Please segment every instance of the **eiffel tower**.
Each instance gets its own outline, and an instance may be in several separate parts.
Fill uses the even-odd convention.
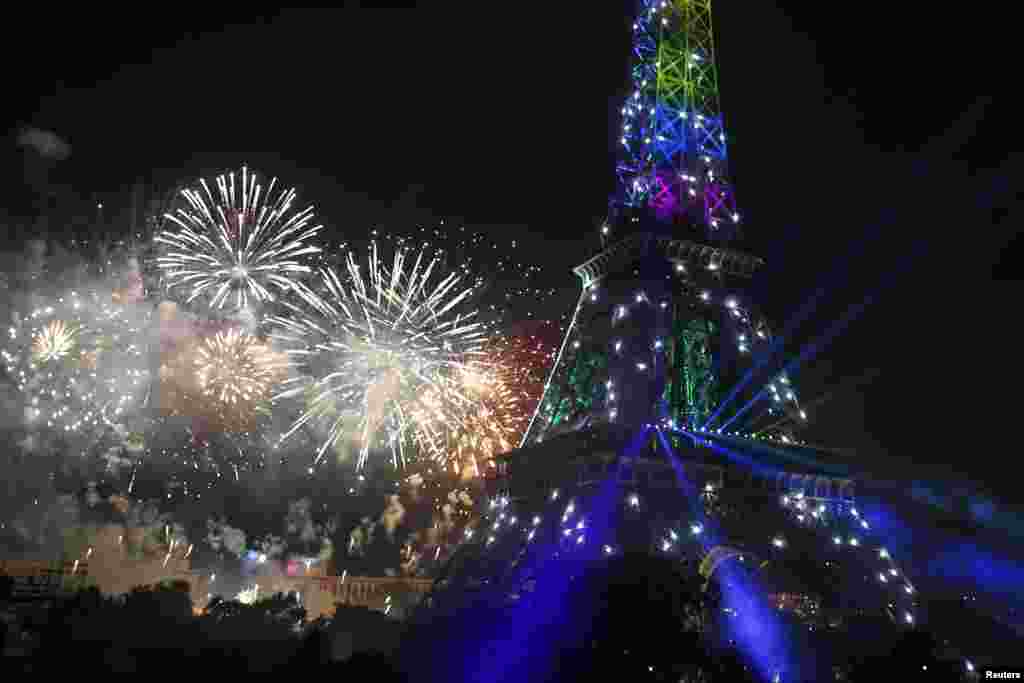
[[[422,608],[432,618],[483,602],[508,613],[509,628],[523,628],[523,614],[556,616],[559,596],[580,569],[622,554],[646,553],[669,557],[721,593],[722,601],[711,621],[738,649],[761,680],[788,680],[801,665],[785,646],[781,620],[824,631],[865,612],[889,619],[899,629],[914,628],[921,617],[916,588],[855,503],[856,483],[848,462],[831,449],[805,444],[798,436],[808,417],[798,398],[792,373],[781,363],[770,325],[758,312],[748,284],[763,260],[741,249],[743,223],[729,178],[726,131],[719,103],[710,0],[641,0],[633,25],[631,88],[623,105],[617,187],[600,231],[601,252],[573,269],[582,288],[539,403],[519,448],[486,464],[489,508],[437,579]]]

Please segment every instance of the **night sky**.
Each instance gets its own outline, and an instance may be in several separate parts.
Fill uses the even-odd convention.
[[[576,285],[568,269],[591,255],[611,189],[619,107],[627,87],[630,2],[583,3],[549,14],[499,3],[469,14],[423,11],[289,11],[263,16],[170,10],[156,16],[95,13],[54,17],[11,15],[29,45],[7,45],[6,108],[11,127],[3,162],[9,216],[29,215],[40,188],[93,205],[123,206],[137,177],[164,188],[244,164],[296,186],[339,237],[364,235],[372,226],[440,220],[526,241],[569,307]],[[1009,117],[995,92],[983,50],[957,42],[969,32],[963,15],[869,17],[865,6],[824,4],[789,15],[768,3],[722,2],[716,14],[718,61],[733,175],[746,226],[744,247],[768,260],[755,291],[777,329],[820,287],[825,295],[787,345],[795,354],[867,295],[873,300],[835,339],[795,373],[814,425],[807,440],[853,450],[879,476],[970,477],[983,487],[1012,498],[1017,488],[1004,474],[1020,458],[1010,435],[1018,421],[1019,343],[1014,333],[1023,292],[1011,225],[1020,222],[1019,149],[1008,144]],[[19,125],[53,130],[73,146],[71,157],[48,168],[13,145]]]

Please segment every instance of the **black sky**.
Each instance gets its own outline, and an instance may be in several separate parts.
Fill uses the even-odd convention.
[[[169,11],[160,16],[90,13],[56,20],[25,15],[18,21],[27,43],[8,47],[10,123],[54,130],[73,146],[72,157],[54,166],[48,180],[82,197],[117,203],[137,176],[163,187],[245,163],[297,186],[339,235],[357,233],[397,215],[413,222],[424,213],[531,240],[538,258],[567,290],[575,286],[567,269],[588,255],[610,190],[617,114],[627,81],[629,2],[610,2],[560,10],[492,8],[458,14],[448,11],[286,11],[263,16]],[[748,232],[745,246],[769,261],[758,281],[758,298],[779,329],[817,287],[825,287],[826,298],[789,344],[794,352],[869,293],[875,299],[851,326],[800,371],[803,398],[832,395],[813,411],[812,440],[856,448],[861,458],[883,473],[968,474],[996,492],[1014,493],[1001,475],[1017,461],[1010,445],[1020,380],[1015,324],[1021,294],[1011,226],[1020,221],[1019,150],[1009,142],[1010,122],[979,45],[964,43],[966,17],[939,14],[877,17],[824,3],[786,13],[770,4],[722,1],[716,14],[720,77],[735,181]],[[33,196],[12,147],[5,166],[13,214]],[[943,135],[984,95],[994,96],[948,140]]]

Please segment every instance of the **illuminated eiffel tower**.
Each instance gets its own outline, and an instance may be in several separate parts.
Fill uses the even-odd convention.
[[[628,426],[655,423],[696,430],[734,426],[733,416],[756,396],[768,404],[747,410],[742,423],[758,433],[781,436],[779,428],[806,419],[789,378],[783,372],[765,387],[748,382],[741,387],[742,373],[772,346],[772,331],[743,290],[762,260],[731,246],[739,240],[741,222],[729,176],[726,132],[720,107],[710,2],[658,2],[643,2],[633,25],[632,85],[621,111],[621,154],[617,169],[618,183],[600,232],[602,251],[573,270],[581,282],[580,297],[540,405],[522,442],[524,446],[585,425],[612,423]],[[742,390],[728,397],[724,391],[736,387]]]
[[[770,680],[795,667],[765,641],[785,638],[774,614],[789,610],[803,624],[827,629],[855,612],[886,615],[902,629],[918,621],[916,590],[853,502],[855,484],[847,465],[828,450],[803,444],[795,435],[807,418],[785,365],[771,362],[778,349],[767,321],[757,313],[747,285],[762,260],[739,249],[741,220],[729,178],[726,131],[720,107],[710,0],[641,0],[633,25],[632,85],[621,111],[619,181],[600,232],[602,251],[574,269],[582,289],[537,408],[519,449],[488,463],[490,508],[439,577],[424,609],[433,615],[483,600],[513,615],[557,610],[558,585],[584,565],[629,551],[670,556],[721,589],[726,613],[747,616],[718,622],[763,679]],[[755,643],[742,620],[751,618],[764,637]],[[792,577],[816,575],[822,579],[809,585]],[[757,598],[740,586],[758,585]]]

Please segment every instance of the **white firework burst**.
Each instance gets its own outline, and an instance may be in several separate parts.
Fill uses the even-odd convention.
[[[310,255],[320,252],[321,248],[305,243],[322,229],[322,225],[314,225],[315,215],[311,206],[301,211],[292,210],[297,191],[290,189],[273,196],[277,178],[271,181],[265,192],[256,175],[243,166],[239,184],[234,172],[216,178],[218,195],[214,195],[205,179],[200,181],[200,188],[183,190],[182,195],[188,205],[164,216],[176,227],[160,233],[154,240],[164,246],[165,253],[157,259],[157,266],[164,274],[170,288],[189,288],[187,304],[206,295],[212,307],[222,309],[228,301],[237,310],[247,309],[250,300],[260,303],[272,301],[290,291],[303,291],[304,287],[297,278],[312,271],[304,261]]]
[[[474,287],[460,287],[465,272],[453,272],[439,278],[432,278],[439,261],[422,248],[412,260],[408,249],[397,250],[390,266],[381,259],[375,243],[371,246],[366,276],[350,252],[347,257],[345,276],[332,269],[321,270],[322,296],[306,296],[311,315],[270,318],[273,339],[284,346],[295,374],[275,398],[305,397],[305,408],[284,439],[312,421],[326,426],[326,435],[316,456],[316,463],[347,434],[359,447],[358,467],[364,466],[371,447],[381,445],[390,448],[395,465],[405,462],[404,447],[411,443],[435,458],[444,458],[445,434],[465,412],[463,404],[471,399],[460,390],[459,378],[479,360],[486,332],[469,303]]]

